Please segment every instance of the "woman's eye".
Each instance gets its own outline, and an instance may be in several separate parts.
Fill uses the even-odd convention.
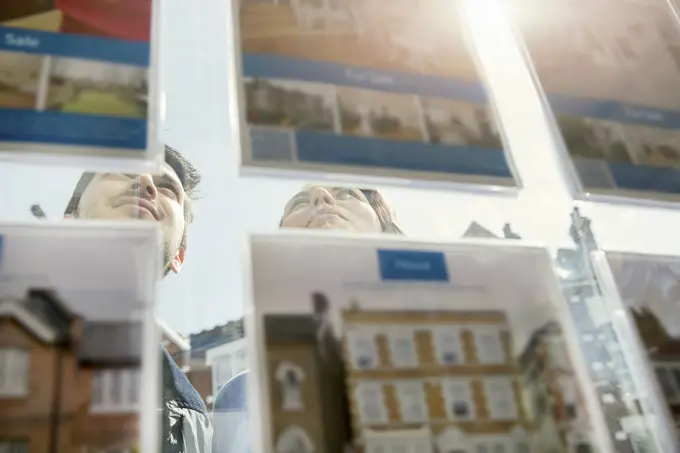
[[[353,197],[353,196],[352,192],[348,189],[338,189],[336,193],[336,198],[341,199],[345,199]]]

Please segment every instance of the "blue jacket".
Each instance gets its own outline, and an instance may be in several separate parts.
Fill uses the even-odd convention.
[[[250,438],[251,434],[247,411],[247,382],[248,372],[244,371],[231,379],[222,387],[216,396],[213,411],[213,421],[215,429],[215,434],[213,440],[213,453],[253,453]]]
[[[162,424],[163,428],[162,453],[211,453],[213,430],[207,410],[200,396],[189,381],[185,374],[179,368],[168,353],[164,351],[162,366],[163,391]]]

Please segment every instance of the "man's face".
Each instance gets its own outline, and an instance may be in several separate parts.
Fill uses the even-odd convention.
[[[134,219],[158,222],[164,234],[164,255],[165,263],[175,274],[179,271],[184,260],[184,250],[180,245],[185,226],[184,207],[188,201],[179,178],[169,165],[164,164],[163,173],[158,175],[143,174],[101,173],[96,174],[81,196],[78,208],[78,217],[85,219],[100,219],[111,220]]]
[[[362,192],[358,189],[309,186],[291,198],[285,207],[281,226],[291,228],[341,229],[365,232],[381,232],[382,228],[377,215]]]

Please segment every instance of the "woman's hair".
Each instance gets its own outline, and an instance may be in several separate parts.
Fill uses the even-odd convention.
[[[383,196],[376,189],[358,189],[361,191],[376,214],[381,225],[382,232],[386,233],[401,234],[405,234],[397,224],[395,215],[388,205]],[[283,217],[279,224],[280,228],[283,224]]]
[[[383,196],[376,189],[360,189],[375,212],[380,222],[383,233],[405,234],[397,224],[395,214],[388,205]]]

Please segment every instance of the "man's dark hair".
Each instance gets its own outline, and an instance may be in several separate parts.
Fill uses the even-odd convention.
[[[202,179],[199,171],[180,152],[168,145],[165,145],[165,162],[174,170],[180,181],[188,199],[184,206],[185,227],[182,236],[181,245],[186,251],[187,245],[187,225],[192,222],[194,217],[193,210],[192,201],[196,199],[196,188]],[[64,213],[64,215],[78,216],[78,208],[81,197],[87,187],[94,177],[96,173],[92,172],[84,172],[78,182]]]

